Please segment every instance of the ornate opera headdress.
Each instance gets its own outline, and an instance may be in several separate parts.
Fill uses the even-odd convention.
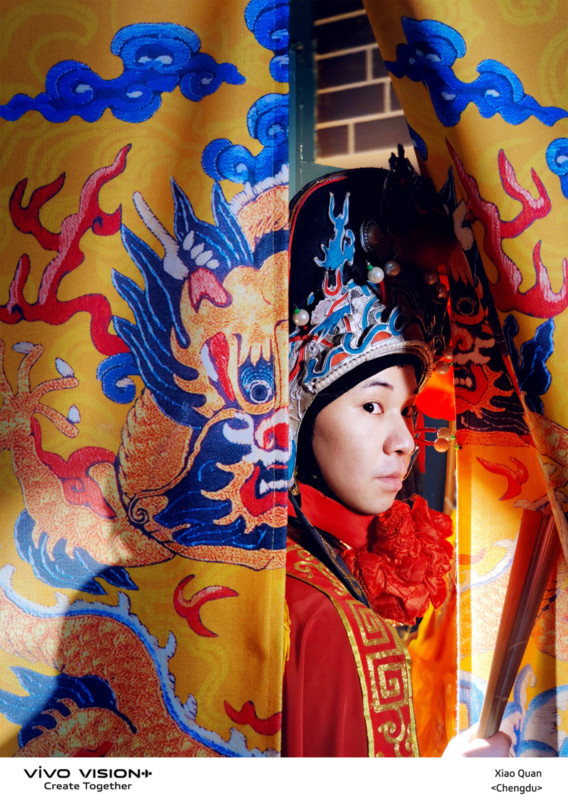
[[[438,360],[446,354],[450,336],[446,286],[440,279],[438,268],[448,257],[455,243],[451,220],[447,216],[431,182],[417,175],[400,146],[398,156],[391,155],[390,169],[365,168],[332,173],[305,186],[292,201],[290,228],[290,438],[292,443],[291,466],[293,470],[300,423],[317,394],[360,365],[393,355],[410,354],[419,366],[419,389],[423,387]]]

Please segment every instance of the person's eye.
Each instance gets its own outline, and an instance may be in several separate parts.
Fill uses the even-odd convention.
[[[416,415],[417,409],[415,405],[412,405],[405,407],[402,412],[402,415],[407,418],[411,418],[412,419]]]
[[[382,408],[380,404],[376,402],[367,402],[363,404],[363,408],[367,413],[374,414],[378,414],[382,413]]]

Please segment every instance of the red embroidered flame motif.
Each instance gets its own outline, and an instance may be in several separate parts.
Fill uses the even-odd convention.
[[[507,500],[517,496],[520,494],[522,486],[529,479],[529,472],[525,464],[513,456],[509,456],[509,460],[513,465],[513,467],[499,463],[493,463],[483,458],[477,457],[477,461],[488,471],[494,474],[501,475],[507,479],[507,489],[499,500]]]
[[[242,707],[239,712],[226,701],[224,703],[226,712],[232,721],[242,725],[248,724],[259,734],[268,736],[276,734],[280,730],[282,714],[278,712],[267,718],[261,718],[257,715],[253,701],[247,701]]]
[[[64,300],[58,297],[59,285],[66,274],[73,271],[84,262],[84,254],[81,248],[81,238],[89,231],[99,236],[111,236],[120,230],[121,208],[107,214],[99,207],[99,190],[108,182],[124,171],[130,144],[121,149],[112,165],[98,169],[87,179],[81,192],[78,211],[62,220],[60,233],[54,233],[43,226],[40,220],[40,213],[44,204],[59,193],[65,181],[64,174],[48,185],[35,189],[26,207],[22,202],[28,179],[22,180],[15,188],[10,201],[10,213],[15,226],[22,232],[31,234],[44,249],[58,253],[43,270],[36,301],[30,303],[24,295],[31,269],[31,262],[28,254],[22,254],[9,290],[9,302],[0,308],[0,321],[9,324],[17,323],[21,319],[46,322],[53,325],[62,324],[82,310],[91,315],[91,334],[93,343],[103,356],[129,351],[122,339],[109,331],[112,313],[108,299],[101,294],[86,294],[80,297]]]
[[[237,597],[238,593],[233,589],[223,586],[207,586],[194,593],[190,599],[186,600],[183,594],[184,589],[195,576],[192,574],[183,579],[176,588],[174,594],[174,607],[176,611],[180,616],[185,618],[191,628],[196,634],[206,637],[216,637],[218,634],[208,629],[203,623],[200,616],[201,607],[206,603],[213,600],[230,597]]]
[[[446,514],[430,509],[423,498],[415,496],[412,508],[397,500],[388,511],[378,517],[376,528],[366,548],[355,548],[344,551],[342,556],[346,564],[364,588],[372,607],[380,616],[399,624],[414,624],[417,617],[423,616],[431,602],[437,608],[443,603],[447,592],[447,575],[451,567],[452,545],[447,540],[452,532],[451,520]]]
[[[62,488],[67,502],[74,505],[86,505],[99,516],[109,519],[116,518],[116,514],[105,498],[99,485],[89,474],[89,468],[98,463],[114,463],[115,455],[107,449],[89,446],[75,451],[66,460],[56,453],[43,450],[41,428],[38,421],[32,418],[31,425],[35,448],[38,458],[54,472],[62,482]]]
[[[498,162],[499,174],[506,193],[521,203],[522,211],[511,221],[501,220],[498,206],[482,197],[477,181],[467,173],[461,160],[448,142],[448,148],[460,180],[468,194],[468,211],[471,218],[479,220],[483,224],[485,231],[483,243],[486,253],[498,269],[499,275],[492,287],[492,295],[498,309],[502,311],[516,310],[531,316],[549,318],[558,315],[568,307],[568,259],[564,258],[562,264],[562,286],[558,292],[553,292],[549,275],[540,255],[541,241],[536,241],[532,253],[535,272],[535,284],[524,292],[520,288],[524,278],[528,279],[503,249],[503,240],[517,236],[530,227],[535,220],[544,218],[550,213],[551,203],[543,183],[533,168],[530,172],[538,194],[535,199],[529,191],[518,183],[514,170],[503,151],[499,151]]]

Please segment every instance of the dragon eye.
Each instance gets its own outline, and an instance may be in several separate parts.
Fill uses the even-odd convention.
[[[272,386],[267,381],[261,380],[254,380],[249,387],[249,394],[252,401],[256,403],[263,403],[269,400],[272,394]]]
[[[248,360],[239,371],[239,379],[244,396],[253,404],[261,404],[270,401],[274,395],[274,380],[272,364],[264,359],[261,359],[254,365]]]
[[[477,305],[472,297],[463,296],[458,299],[457,304],[457,311],[460,315],[465,316],[473,316],[477,311]]]

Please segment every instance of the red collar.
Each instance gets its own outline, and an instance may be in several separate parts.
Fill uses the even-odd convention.
[[[301,507],[302,511],[310,523],[316,527],[330,534],[344,543],[349,547],[356,548],[366,547],[370,526],[375,517],[374,515],[361,515],[349,509],[338,501],[331,498],[311,486],[304,484],[299,484],[301,496]],[[294,515],[294,511],[290,510],[291,515]]]
[[[354,512],[310,486],[301,484],[301,509],[311,524],[331,534],[347,546],[339,551],[346,566],[362,587],[374,611],[381,616],[398,624],[413,625],[417,617],[423,616],[431,602],[437,609],[445,599],[447,590],[447,574],[451,568],[452,546],[447,540],[452,532],[451,519],[445,514],[429,509],[425,500],[418,496],[414,496],[412,508],[397,500],[390,509],[378,517],[361,515]],[[375,530],[374,520],[380,523]],[[369,537],[372,524],[373,536]]]

